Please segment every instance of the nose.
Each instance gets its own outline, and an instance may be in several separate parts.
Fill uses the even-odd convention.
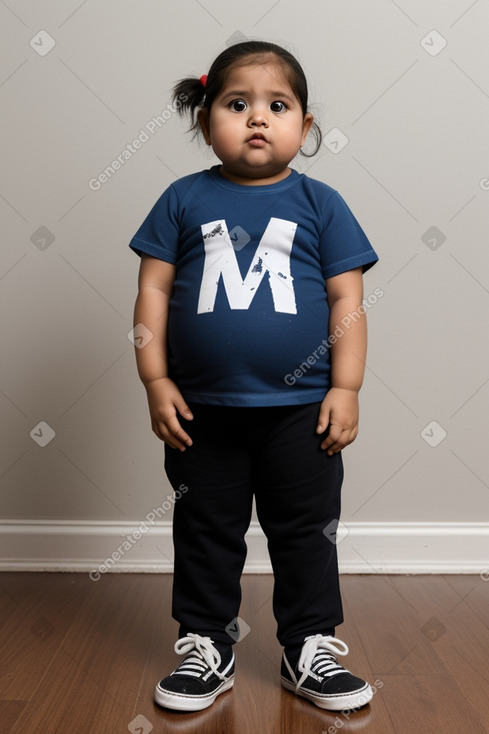
[[[264,127],[268,127],[269,123],[268,122],[268,117],[263,109],[253,108],[251,112],[249,119],[249,125],[251,126]]]

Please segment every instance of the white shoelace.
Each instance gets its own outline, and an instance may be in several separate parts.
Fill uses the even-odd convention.
[[[187,636],[178,640],[175,645],[175,653],[188,656],[174,672],[173,674],[180,674],[200,677],[204,675],[210,668],[214,674],[224,681],[227,677],[218,670],[221,663],[221,657],[217,649],[214,647],[213,642],[209,637],[204,637],[190,632]]]
[[[335,655],[339,655],[343,656],[348,654],[349,650],[348,646],[341,640],[335,637],[318,634],[314,636],[306,637],[299,660],[298,669],[302,674],[296,685],[296,692],[300,688],[302,684],[311,673],[323,677],[329,677],[346,671],[335,659]]]

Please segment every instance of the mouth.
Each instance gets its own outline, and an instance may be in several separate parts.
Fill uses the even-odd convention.
[[[257,133],[259,132],[253,134],[250,138],[248,138],[246,142],[254,146],[261,147],[268,143],[268,142],[265,136],[261,133]]]

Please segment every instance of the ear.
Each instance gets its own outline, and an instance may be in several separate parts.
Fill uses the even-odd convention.
[[[314,120],[312,113],[307,113],[304,117],[303,124],[303,129],[300,147],[301,147],[305,144],[307,136],[313,124]]]
[[[202,108],[197,115],[197,119],[203,134],[205,141],[207,145],[211,145],[210,131],[209,116],[209,110],[206,108]]]

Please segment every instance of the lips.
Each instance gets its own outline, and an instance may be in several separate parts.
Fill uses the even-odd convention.
[[[264,135],[260,133],[254,133],[247,141],[249,144],[255,147],[261,147],[265,146],[268,142]]]

